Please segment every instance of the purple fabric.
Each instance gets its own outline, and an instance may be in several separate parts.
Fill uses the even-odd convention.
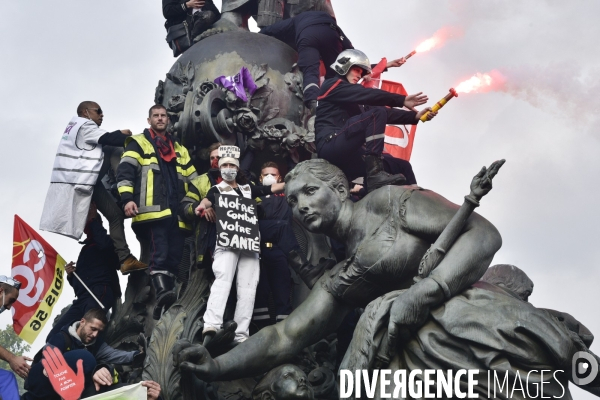
[[[239,73],[234,76],[228,76],[230,77],[222,76],[216,78],[214,82],[224,87],[235,94],[238,98],[244,101],[248,101],[246,90],[247,90],[251,97],[256,91],[257,87],[252,77],[250,71],[246,67],[242,67]]]

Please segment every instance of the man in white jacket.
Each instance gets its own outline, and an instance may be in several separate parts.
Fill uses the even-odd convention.
[[[109,221],[110,235],[121,263],[121,273],[126,274],[132,271],[146,269],[147,265],[138,261],[131,253],[126,242],[124,230],[124,217],[123,213],[100,181],[104,162],[110,165],[110,157],[107,153],[106,162],[103,146],[107,149],[124,146],[125,137],[132,135],[128,129],[109,132],[99,128],[103,120],[103,111],[96,102],[84,101],[77,107],[77,116],[72,118],[65,130],[58,147],[51,177],[51,182],[47,195],[40,223],[40,229],[64,235],[79,240],[83,233],[91,200],[95,202],[98,209]]]

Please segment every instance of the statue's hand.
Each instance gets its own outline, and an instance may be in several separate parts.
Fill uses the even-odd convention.
[[[181,368],[183,370],[189,371],[194,373],[198,379],[207,382],[213,381],[217,377],[218,371],[218,367],[216,363],[210,355],[207,349],[201,345],[188,343],[182,343],[185,341],[179,341],[173,349],[174,361],[174,366]]]
[[[398,344],[403,343],[409,340],[413,332],[424,323],[429,314],[429,306],[421,304],[415,297],[411,295],[410,291],[406,291],[398,296],[394,301],[390,310],[390,316],[388,328],[388,340],[392,351]]]
[[[174,367],[178,367],[180,362],[178,356],[181,351],[189,347],[193,346],[193,345],[190,340],[186,339],[179,339],[172,348],[173,362]]]
[[[501,167],[506,161],[503,159],[492,163],[489,168],[483,167],[479,172],[473,179],[470,186],[471,190],[471,196],[475,197],[477,201],[487,194],[492,188],[492,180],[498,172]]]
[[[394,352],[398,346],[408,341],[411,337],[426,321],[429,316],[430,309],[444,301],[444,294],[441,288],[437,282],[430,278],[427,278],[420,281],[407,290],[401,293],[393,302],[390,311],[390,316],[388,328],[388,353]]]

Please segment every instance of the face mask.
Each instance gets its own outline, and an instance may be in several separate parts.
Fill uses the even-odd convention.
[[[274,175],[270,174],[263,176],[262,181],[263,185],[268,186],[270,186],[277,183],[277,179]]]
[[[228,182],[232,182],[236,180],[235,179],[237,175],[237,169],[233,168],[223,168],[219,171],[221,171],[221,175],[224,180]]]
[[[0,308],[0,314],[8,309],[6,307],[5,304],[5,295],[3,291],[2,295],[3,297],[2,306]]]

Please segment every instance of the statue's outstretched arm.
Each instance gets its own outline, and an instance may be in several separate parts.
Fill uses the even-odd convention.
[[[388,328],[388,338],[391,352],[397,343],[408,339],[412,331],[424,323],[431,309],[479,280],[491,262],[502,243],[500,235],[492,224],[479,215],[471,213],[482,197],[490,191],[492,179],[503,164],[502,160],[492,164],[488,170],[484,167],[473,179],[470,193],[465,199],[465,204],[460,208],[437,194],[427,191],[414,193],[409,201],[405,215],[408,232],[435,243],[428,253],[434,260],[427,269],[426,261],[422,263],[420,270],[422,279],[395,300],[390,313],[390,322]],[[442,249],[435,252],[437,246]]]
[[[322,286],[318,281],[307,299],[283,321],[275,325],[263,329],[227,353],[213,360],[206,349],[198,345],[178,348],[174,358],[175,365],[195,373],[198,378],[204,381],[229,380],[256,375],[267,371],[290,360],[304,348],[318,341],[337,328],[351,308],[336,300]]]

